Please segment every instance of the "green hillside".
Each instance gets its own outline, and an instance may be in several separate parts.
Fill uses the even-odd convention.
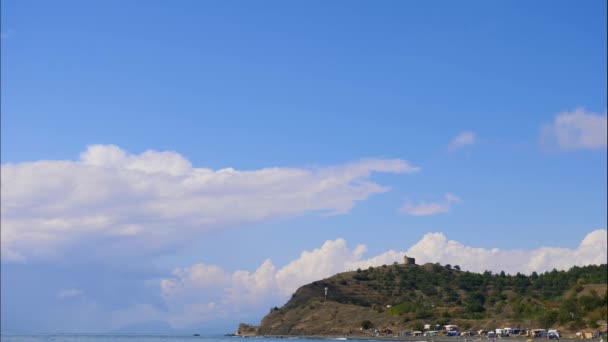
[[[359,333],[362,325],[395,330],[420,330],[423,324],[456,324],[463,329],[490,329],[507,326],[526,328],[540,328],[557,327],[565,331],[597,328],[597,322],[606,321],[608,300],[606,286],[608,276],[607,265],[574,267],[567,271],[553,271],[541,274],[522,275],[494,274],[488,271],[482,274],[462,271],[458,266],[427,264],[422,266],[396,264],[339,274],[301,287],[283,307],[274,309],[262,320],[258,333],[269,335],[298,335]],[[328,287],[328,299],[324,300],[324,287]]]

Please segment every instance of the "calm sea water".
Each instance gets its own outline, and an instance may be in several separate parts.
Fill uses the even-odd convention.
[[[182,335],[135,335],[85,334],[51,334],[29,335],[3,335],[1,337],[1,342],[95,342],[190,342],[275,342],[279,341],[278,339],[260,338],[252,338],[244,339],[236,337],[212,336],[203,336],[199,337]],[[299,341],[314,342],[328,342],[328,340],[312,339],[299,340]],[[284,342],[293,339],[285,339]]]

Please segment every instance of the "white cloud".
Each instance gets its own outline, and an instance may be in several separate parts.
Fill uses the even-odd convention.
[[[283,296],[287,296],[294,292],[299,286],[314,279],[318,279],[323,278],[344,270],[352,266],[352,264],[360,260],[367,247],[363,245],[359,245],[352,252],[347,248],[345,239],[338,239],[333,241],[327,241],[318,249],[302,252],[299,258],[291,262],[277,272],[276,277],[277,284]]]
[[[302,252],[299,258],[277,270],[270,260],[264,261],[260,267],[252,273],[245,271],[239,271],[229,274],[220,270],[217,266],[198,264],[188,268],[175,270],[173,277],[162,279],[160,284],[161,290],[171,312],[166,315],[173,324],[182,325],[194,322],[202,317],[232,317],[249,313],[249,317],[261,317],[269,307],[282,305],[297,288],[313,281],[322,279],[340,272],[402,261],[404,255],[415,257],[418,264],[423,264],[428,262],[445,264],[458,265],[464,270],[479,272],[487,270],[495,272],[503,271],[513,274],[520,272],[528,274],[534,271],[541,272],[557,269],[567,269],[573,266],[605,263],[608,256],[605,242],[608,232],[604,229],[593,231],[586,236],[577,248],[543,247],[532,250],[501,250],[467,246],[457,241],[449,240],[441,233],[429,233],[404,252],[391,250],[371,258],[363,258],[367,246],[359,245],[352,249],[348,248],[344,239],[328,240],[320,248]],[[251,312],[257,312],[258,316],[251,316]]]
[[[57,297],[61,299],[69,299],[79,297],[83,295],[83,291],[78,289],[67,289],[60,291],[57,295]]]
[[[414,205],[409,201],[404,204],[400,209],[401,212],[408,215],[417,216],[427,216],[450,212],[452,204],[460,202],[460,198],[453,194],[447,193],[444,197],[443,201],[439,202],[431,202],[433,203],[422,202],[416,205]]]
[[[470,131],[465,131],[460,133],[455,137],[451,141],[448,146],[448,151],[453,151],[460,148],[476,144],[477,141],[474,132]]]
[[[340,214],[348,212],[357,202],[390,189],[368,180],[373,172],[412,173],[420,170],[399,159],[370,159],[343,165],[320,168],[269,168],[247,171],[240,171],[229,168],[217,170],[193,167],[189,161],[178,153],[149,151],[134,156],[113,145],[93,145],[83,152],[77,161],[41,161],[2,165],[1,194],[1,237],[2,261],[25,261],[30,257],[58,255],[71,247],[88,243],[94,251],[101,252],[114,245],[114,251],[140,253],[157,252],[176,244],[182,243],[211,230],[233,225],[299,215],[310,212]]]
[[[302,252],[299,258],[277,270],[270,259],[265,260],[254,272],[238,271],[232,273],[220,272],[217,266],[199,263],[187,268],[176,269],[173,273],[173,277],[162,279],[160,283],[160,289],[170,311],[167,316],[169,321],[176,326],[184,326],[195,322],[203,317],[234,317],[240,315],[248,318],[257,311],[257,316],[264,314],[269,307],[280,305],[301,285],[324,278],[345,270],[392,262],[399,259],[399,253],[391,251],[380,256],[366,260],[362,258],[367,248],[362,244],[352,250],[348,248],[344,239],[327,240],[320,248]]]
[[[556,146],[563,150],[590,149],[606,148],[607,144],[607,113],[602,114],[585,111],[584,109],[579,108],[572,112],[563,112],[558,114],[552,123],[544,126],[541,135],[541,140],[545,145],[552,146]]]
[[[435,262],[457,264],[468,270],[482,272],[486,270],[497,271],[503,270],[508,273],[520,272],[529,274],[534,271],[541,272],[553,269],[567,269],[575,265],[599,264],[606,263],[607,255],[606,241],[608,232],[604,229],[593,231],[587,235],[576,249],[553,247],[542,247],[531,251],[519,250],[508,250],[490,249],[466,246],[459,242],[447,239],[443,233],[429,233],[407,251],[407,255],[413,255],[421,262]]]

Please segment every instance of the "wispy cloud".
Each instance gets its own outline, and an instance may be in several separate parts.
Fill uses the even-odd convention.
[[[427,216],[445,213],[449,212],[453,204],[460,202],[460,198],[453,194],[448,193],[444,195],[443,200],[438,202],[429,202],[431,203],[423,202],[415,205],[408,201],[400,208],[400,212],[408,215],[417,216]]]
[[[349,212],[357,202],[365,200],[371,195],[386,192],[388,188],[370,180],[371,175],[378,172],[405,174],[416,172],[420,169],[398,159],[369,159],[341,165],[318,168],[280,168],[276,167],[247,171],[240,171],[230,168],[215,170],[193,167],[189,161],[176,152],[149,151],[136,155],[130,154],[114,145],[93,145],[82,153],[78,161],[41,161],[2,165],[1,206],[1,247],[3,261],[24,261],[31,257],[48,257],[87,242],[103,254],[103,241],[111,241],[114,250],[124,253],[158,253],[184,243],[211,230],[242,224],[318,212],[322,213],[341,214]]]
[[[544,125],[541,131],[541,142],[546,146],[551,147],[555,146],[562,150],[595,149],[607,148],[607,113],[602,114],[586,111],[581,107],[572,112],[563,112],[558,114],[552,123]]]
[[[465,131],[460,133],[455,137],[451,141],[448,146],[448,151],[452,151],[468,146],[475,145],[477,142],[476,136],[474,132],[470,131]]]
[[[61,299],[69,299],[79,297],[83,295],[83,291],[82,290],[74,289],[68,289],[60,291],[57,295],[57,297]]]

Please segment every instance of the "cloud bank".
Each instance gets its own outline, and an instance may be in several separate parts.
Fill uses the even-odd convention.
[[[607,148],[607,113],[602,114],[586,111],[580,107],[572,112],[563,112],[558,114],[555,118],[553,122],[544,126],[541,133],[541,140],[543,144],[550,146],[556,146],[562,150],[595,149]]]
[[[432,202],[430,203],[424,202],[414,205],[410,202],[406,202],[400,209],[402,213],[413,216],[429,216],[449,212],[453,204],[460,202],[460,198],[453,194],[448,193],[444,195],[443,201],[437,202]]]
[[[320,248],[302,252],[299,257],[278,270],[271,260],[265,260],[254,272],[244,271],[229,273],[216,266],[200,263],[184,268],[178,268],[173,272],[173,276],[160,280],[160,290],[170,309],[168,316],[171,323],[179,326],[189,324],[202,317],[230,317],[242,315],[247,311],[260,313],[256,317],[266,313],[269,307],[282,305],[297,288],[305,284],[345,271],[400,262],[406,254],[411,257],[415,257],[418,264],[423,264],[428,262],[445,264],[458,265],[464,270],[479,272],[487,270],[495,272],[504,271],[511,274],[549,271],[553,269],[568,269],[574,265],[604,264],[608,256],[606,244],[607,230],[601,229],[588,233],[577,248],[543,247],[532,250],[501,250],[467,246],[458,241],[448,240],[443,233],[429,233],[404,252],[391,250],[373,257],[365,258],[366,245],[359,245],[350,250],[344,239],[328,240]]]
[[[103,250],[99,245],[111,246],[114,251],[136,251],[135,253],[153,253],[168,249],[211,230],[246,223],[299,215],[311,212],[338,214],[347,213],[357,202],[390,189],[369,180],[374,172],[409,174],[420,170],[400,159],[370,159],[342,165],[318,168],[268,168],[246,171],[240,171],[229,168],[217,170],[193,167],[187,159],[175,152],[146,151],[140,154],[129,154],[115,145],[93,145],[80,155],[80,159],[76,161],[51,160],[2,165],[1,204],[1,244],[3,261],[23,261],[33,257],[50,257],[76,245],[89,243],[94,252]]]

